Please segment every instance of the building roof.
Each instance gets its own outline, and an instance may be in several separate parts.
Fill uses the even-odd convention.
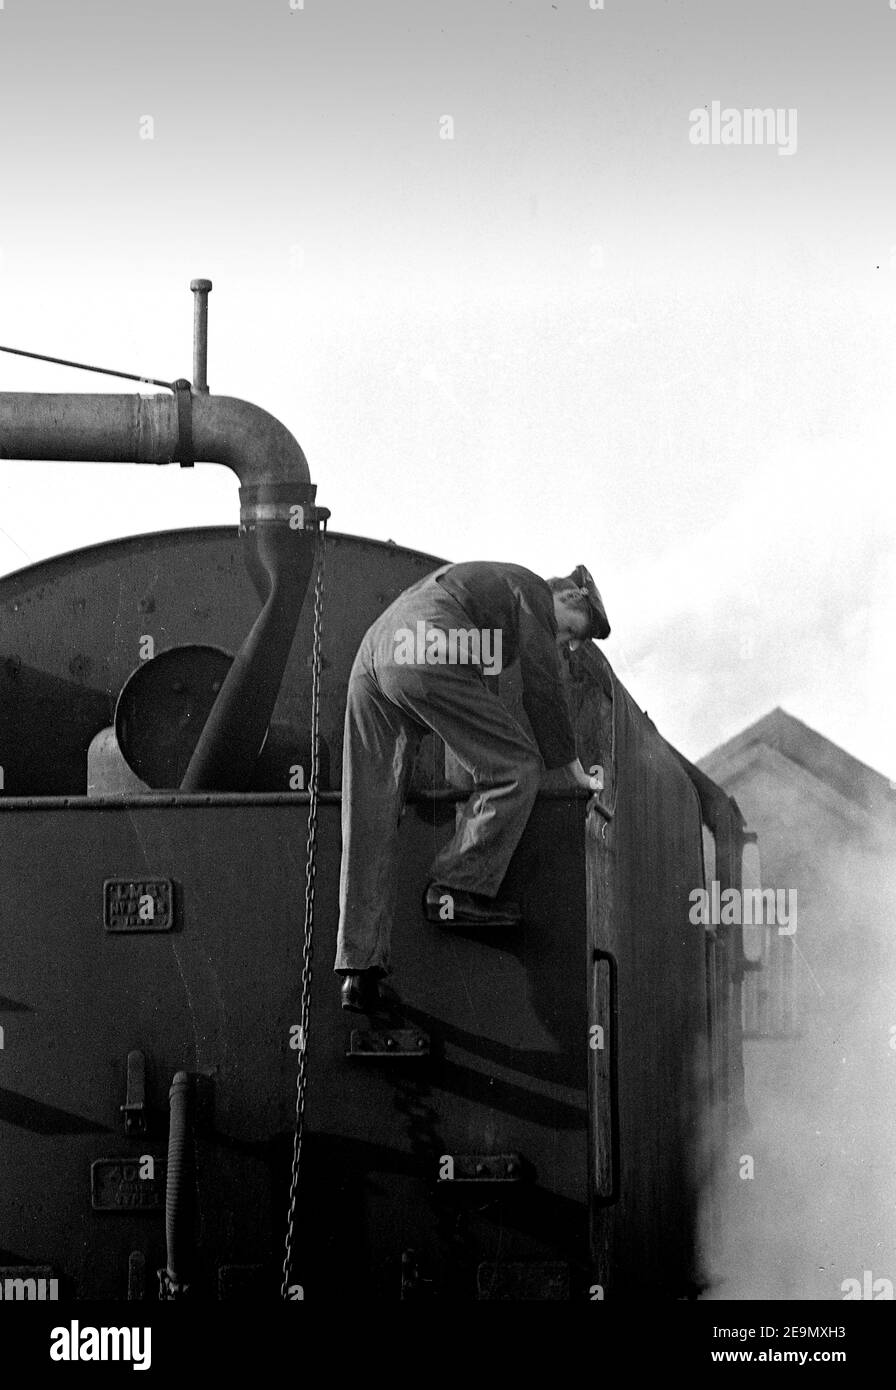
[[[872,815],[885,819],[896,819],[896,788],[888,779],[782,709],[778,707],[700,760],[697,765],[715,780],[725,784],[752,760],[758,750],[765,748],[772,750],[825,784],[840,795]]]

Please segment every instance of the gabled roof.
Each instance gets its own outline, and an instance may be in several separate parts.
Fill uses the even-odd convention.
[[[758,748],[770,748],[870,814],[887,819],[896,818],[896,790],[888,779],[779,707],[699,760],[697,765],[716,780],[730,781],[739,766],[745,766]]]

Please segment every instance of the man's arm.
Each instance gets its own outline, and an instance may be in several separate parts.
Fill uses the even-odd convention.
[[[570,778],[574,784],[594,793],[600,790],[603,784],[599,777],[590,775],[585,770],[579,759],[577,758],[572,762],[564,766],[564,770]]]
[[[540,594],[530,597],[522,592],[518,594],[519,636],[519,655],[524,707],[547,769],[582,767],[576,756],[575,742],[560,670],[552,599],[546,590],[543,601]]]

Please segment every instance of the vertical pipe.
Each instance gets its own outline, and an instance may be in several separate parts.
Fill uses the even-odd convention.
[[[166,1194],[166,1242],[167,1262],[166,1273],[171,1293],[182,1292],[186,1274],[190,1273],[191,1255],[190,1220],[192,1215],[190,1185],[192,1174],[190,1170],[190,1153],[191,1131],[189,1126],[190,1080],[187,1072],[179,1071],[174,1076],[169,1094],[170,1113]]]
[[[193,373],[192,387],[195,393],[208,394],[207,369],[208,331],[207,332],[208,295],[212,288],[212,281],[205,279],[193,279],[189,285],[194,295]]]

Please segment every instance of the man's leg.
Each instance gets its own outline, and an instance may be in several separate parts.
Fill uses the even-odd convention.
[[[544,765],[536,744],[497,696],[489,691],[475,667],[448,664],[380,669],[380,680],[391,699],[441,737],[473,780],[474,793],[461,811],[454,839],[437,855],[431,870],[433,880],[447,887],[495,898],[534,805]]]
[[[356,972],[379,968],[384,974],[389,972],[391,929],[397,889],[396,854],[399,819],[419,734],[414,721],[386,698],[372,673],[362,660],[357,658],[349,682],[344,735],[342,799],[342,853],[340,887],[340,913],[335,970]]]

